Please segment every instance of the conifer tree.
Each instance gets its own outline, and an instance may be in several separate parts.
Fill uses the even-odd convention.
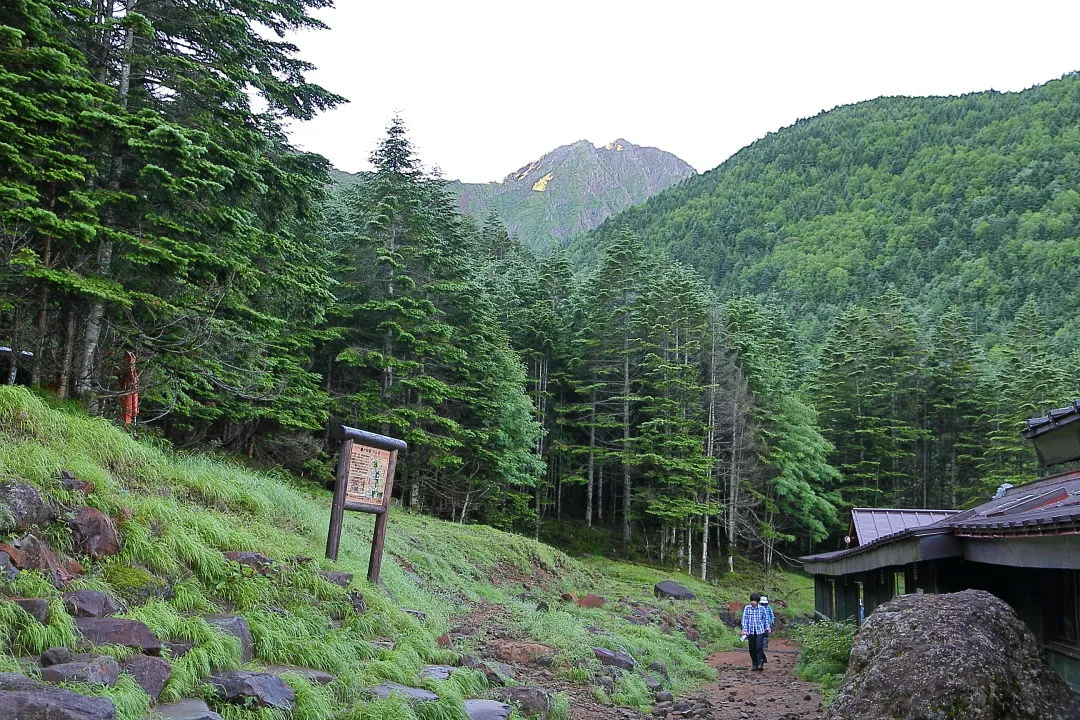
[[[1069,387],[1068,376],[1051,352],[1047,328],[1034,297],[1030,297],[1017,311],[1001,349],[1002,358],[997,386],[998,404],[992,418],[989,440],[982,466],[984,481],[964,498],[970,504],[990,497],[1000,483],[1022,484],[1034,478],[1038,471],[1034,449],[1021,435],[1026,419],[1044,414],[1052,408],[1064,405],[1071,400],[1076,391]]]

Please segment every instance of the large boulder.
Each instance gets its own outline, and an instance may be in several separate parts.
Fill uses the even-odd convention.
[[[877,608],[866,620],[855,638],[846,675],[826,718],[830,720],[934,720],[959,717],[968,720],[1066,720],[1070,698],[1067,685],[1043,660],[1035,637],[1008,605],[988,592],[973,589],[946,595],[904,595]]]
[[[115,720],[116,715],[114,703],[106,698],[93,698],[49,685],[14,673],[0,673],[0,718],[23,720]]]

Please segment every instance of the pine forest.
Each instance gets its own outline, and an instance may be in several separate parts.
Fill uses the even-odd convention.
[[[487,524],[559,543],[572,535],[601,537],[622,552],[708,578],[749,560],[770,567],[789,556],[837,548],[850,507],[964,508],[988,499],[1000,484],[1026,482],[1040,472],[1020,433],[1024,420],[1080,396],[1080,75],[1070,75],[1017,94],[988,92],[948,98],[881,98],[798,121],[586,233],[538,250],[508,232],[505,218],[460,213],[450,187],[414,149],[404,118],[394,117],[371,154],[372,171],[335,184],[328,160],[293,148],[285,128],[348,101],[307,79],[313,68],[287,39],[291,32],[322,27],[312,14],[330,0],[182,3],[161,0],[15,0],[0,7],[0,336],[2,381],[28,385],[115,421],[135,362],[142,398],[134,431],[180,448],[211,448],[262,467],[281,466],[319,485],[333,481],[335,460],[326,427],[339,423],[405,439],[394,490],[403,505],[457,522]]]

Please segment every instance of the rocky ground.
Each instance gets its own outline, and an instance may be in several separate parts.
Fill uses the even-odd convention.
[[[748,652],[744,651],[732,651],[714,654],[708,661],[718,671],[718,682],[702,688],[699,693],[711,706],[711,714],[706,716],[720,720],[815,720],[823,717],[816,685],[799,680],[794,673],[798,649],[784,639],[774,639],[767,654],[768,661],[763,672],[751,672]]]
[[[613,707],[598,700],[591,687],[562,680],[551,668],[544,666],[544,647],[533,642],[502,622],[498,607],[490,604],[478,604],[467,616],[462,616],[452,636],[455,644],[469,647],[466,662],[485,671],[494,684],[499,684],[499,674],[549,695],[562,692],[569,700],[569,717],[575,720],[590,720],[660,718],[692,718],[728,720],[818,720],[823,717],[816,685],[799,680],[793,672],[799,649],[786,640],[777,639],[772,642],[765,672],[750,672],[748,653],[744,651],[719,652],[709,657],[709,664],[717,670],[718,680],[683,696],[673,697],[661,689],[649,715],[633,709]]]

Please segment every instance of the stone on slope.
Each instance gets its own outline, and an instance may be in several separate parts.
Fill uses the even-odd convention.
[[[121,645],[132,648],[149,655],[159,655],[161,648],[160,642],[143,622],[113,618],[76,618],[75,623],[78,630],[92,645]]]
[[[441,665],[429,665],[421,668],[419,675],[422,680],[434,680],[441,681],[449,679],[455,668],[451,666]]]
[[[117,554],[121,548],[121,541],[112,520],[98,510],[88,507],[83,507],[78,510],[74,518],[67,523],[71,532],[72,548],[77,554],[86,555],[96,560],[108,556]]]
[[[1068,717],[1069,687],[1045,662],[1034,635],[1007,604],[986,591],[968,590],[957,593],[937,595],[910,594],[898,597],[878,607],[860,627],[853,644],[848,671],[826,716],[832,720],[961,717],[967,720],[1063,720]],[[949,620],[942,623],[943,611]]]
[[[13,673],[0,673],[0,718],[16,720],[116,720],[114,703],[106,698],[92,698],[50,685]]]
[[[69,662],[71,661],[73,654],[70,649],[60,646],[49,648],[42,652],[39,658],[39,665],[42,667]]]
[[[161,716],[170,720],[224,720],[218,713],[210,711],[206,703],[198,699],[186,699],[175,703],[155,706],[152,711],[155,717]]]
[[[291,713],[295,706],[296,698],[293,689],[279,677],[274,674],[239,670],[232,670],[217,673],[207,678],[206,682],[214,687],[219,698],[231,703],[242,705],[248,708],[257,707],[269,707]]]
[[[467,717],[471,720],[508,720],[513,709],[512,707],[504,703],[493,700],[474,699],[472,700],[465,700],[464,704]]]
[[[593,648],[595,657],[604,665],[620,668],[626,670],[632,670],[637,664],[635,660],[627,654],[620,652],[612,651],[605,648]]]
[[[538,715],[543,716],[551,709],[552,697],[550,693],[538,687],[523,685],[498,689],[495,694],[498,699],[518,706],[524,715],[529,717]]]
[[[48,620],[49,602],[47,599],[39,598],[13,598],[11,601],[18,605],[26,612],[37,620],[40,624],[46,624]]]
[[[0,532],[24,531],[34,525],[45,526],[57,517],[57,512],[41,494],[37,488],[27,483],[15,481],[0,482],[0,506],[7,507],[10,520],[0,525]]]
[[[94,590],[81,590],[73,592],[65,593],[63,597],[65,608],[68,613],[76,617],[89,617],[100,618],[115,614],[121,611],[121,606],[106,593]]]
[[[327,581],[342,587],[348,587],[351,583],[353,579],[353,574],[348,572],[328,571],[319,571],[318,574],[322,576]]]
[[[65,682],[84,682],[100,684],[112,687],[116,684],[119,673],[119,666],[116,660],[106,656],[90,654],[79,654],[71,657],[67,662],[49,665],[41,669],[41,678],[47,682],[57,684]]]
[[[522,665],[530,665],[535,664],[538,658],[555,655],[554,648],[542,644],[512,641],[501,641],[494,645],[493,653],[496,658],[505,662]]]
[[[171,664],[163,658],[137,654],[130,656],[121,662],[120,667],[121,671],[132,676],[135,681],[153,700],[157,700],[171,676]]]
[[[439,696],[427,690],[407,686],[392,682],[387,682],[376,686],[367,688],[366,692],[380,699],[386,699],[392,694],[400,695],[406,699],[409,703],[430,702],[435,702],[439,700]]]
[[[223,614],[214,614],[203,616],[208,623],[225,634],[235,637],[240,641],[242,661],[247,662],[251,661],[255,655],[254,639],[247,621],[242,616]]]
[[[695,599],[696,595],[691,591],[677,582],[670,580],[665,580],[654,585],[654,593],[656,597],[665,598],[670,598],[683,600],[690,599]]]
[[[222,554],[229,560],[251,568],[260,574],[266,576],[277,574],[274,560],[264,554],[254,551],[227,551]]]
[[[20,573],[19,569],[15,565],[14,560],[8,552],[0,550],[0,580],[10,582],[19,577]]]
[[[280,676],[287,673],[292,673],[297,675],[314,684],[325,685],[329,684],[335,681],[335,676],[328,672],[321,670],[299,666],[285,665],[269,665],[266,669],[269,673]]]
[[[14,541],[10,544],[0,544],[0,551],[6,553],[15,567],[21,570],[39,570],[49,577],[51,583],[57,587],[62,587],[71,577],[70,573],[64,569],[52,548],[45,542],[33,534],[28,534],[22,538]]]
[[[94,483],[76,477],[70,470],[60,470],[59,475],[60,483],[68,490],[72,492],[80,492],[86,494],[92,493],[95,489]]]

